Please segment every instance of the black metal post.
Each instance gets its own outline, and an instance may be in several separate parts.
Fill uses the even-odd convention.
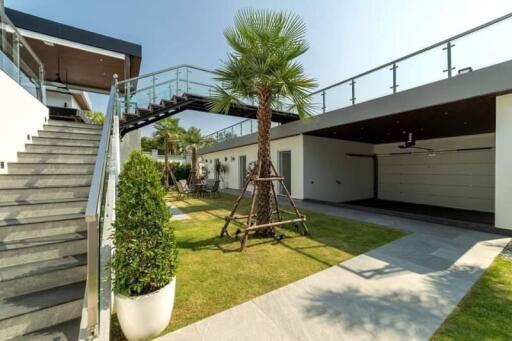
[[[355,103],[356,98],[355,95],[355,83],[356,85],[355,79],[352,79],[350,83],[351,87],[351,96],[352,96],[350,100],[351,100],[353,106]]]
[[[398,65],[395,63],[393,63],[392,67],[389,69],[392,70],[393,79],[393,83],[391,87],[389,87],[393,90],[393,94],[395,94],[397,90],[398,85],[397,82],[397,74],[396,69],[397,71]]]
[[[447,69],[445,70],[443,70],[443,72],[447,72],[448,76],[448,78],[451,78],[452,76],[452,71],[456,68],[452,66],[452,47],[456,46],[454,45],[456,44],[452,44],[450,40],[449,42],[446,43],[446,47],[442,49],[447,51]]]
[[[326,111],[326,100],[325,95],[326,95],[325,91],[326,90],[322,91],[322,104],[323,102],[322,107],[323,113],[327,112]]]

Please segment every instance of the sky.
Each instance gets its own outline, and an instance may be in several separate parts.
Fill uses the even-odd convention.
[[[301,57],[306,73],[316,79],[321,88],[400,57],[484,23],[512,11],[512,1],[507,0],[286,0],[98,0],[5,0],[5,6],[59,22],[142,45],[142,57],[141,74],[185,63],[212,69],[218,67],[229,51],[223,35],[224,29],[232,24],[236,11],[243,8],[261,8],[293,12],[302,17],[308,28],[307,37],[310,47],[309,51]],[[179,114],[180,122],[184,127],[198,126],[204,134],[213,132],[241,120],[233,117],[188,111]],[[95,110],[104,111],[106,104],[105,96],[94,95],[92,99]],[[417,77],[418,66],[412,66],[405,76],[413,74]],[[152,127],[143,129],[143,135],[151,135]],[[455,58],[458,47],[461,52],[465,45],[453,47]],[[402,75],[408,66],[403,64]],[[466,62],[459,59],[459,66]],[[510,44],[500,41],[495,44]]]

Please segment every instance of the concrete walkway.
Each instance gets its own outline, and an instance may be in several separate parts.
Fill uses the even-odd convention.
[[[308,202],[297,202],[300,207],[335,216],[365,221],[400,229],[411,233],[403,238],[244,303],[159,338],[162,341],[193,340],[262,340],[428,340],[484,271],[510,240],[501,236],[418,221]]]

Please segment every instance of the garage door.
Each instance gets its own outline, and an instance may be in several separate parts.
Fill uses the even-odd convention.
[[[495,150],[474,150],[472,151],[465,151],[443,152],[430,155],[423,153],[382,156],[378,157],[379,165],[379,198],[389,200],[441,206],[490,212],[494,211],[494,180]]]

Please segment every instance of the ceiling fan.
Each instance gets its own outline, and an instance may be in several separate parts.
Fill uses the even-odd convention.
[[[56,78],[51,81],[60,84],[56,87],[59,88],[69,90],[67,83],[67,69],[66,72],[66,81],[63,81],[61,78],[61,74],[60,72],[61,68],[60,55],[58,55],[57,66]]]
[[[430,148],[428,148],[416,146],[416,140],[415,140],[412,132],[409,132],[407,135],[406,140],[405,140],[403,145],[399,145],[398,148],[402,149],[406,149],[411,148],[423,150],[428,151],[432,151],[432,149]]]

